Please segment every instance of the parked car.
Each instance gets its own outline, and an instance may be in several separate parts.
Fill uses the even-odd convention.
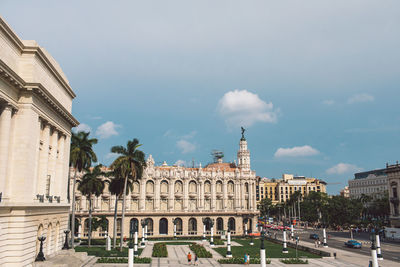
[[[346,247],[353,248],[361,248],[362,246],[363,245],[359,242],[355,240],[348,240],[348,241],[344,243]]]
[[[310,238],[309,236],[310,239],[318,240],[319,238],[318,234],[310,234]]]

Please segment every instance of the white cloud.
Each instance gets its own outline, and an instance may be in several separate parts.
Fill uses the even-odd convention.
[[[87,132],[91,132],[91,127],[89,125],[82,123],[77,126],[78,127],[73,128],[73,131],[76,132],[82,132],[80,131]]]
[[[110,152],[111,153],[109,153],[105,155],[105,159],[113,159],[117,158],[119,154]]]
[[[273,109],[273,104],[270,102],[268,103],[259,98],[259,96],[246,90],[235,90],[225,93],[224,95],[220,100],[218,105],[218,109],[221,116],[225,118],[225,122],[230,126],[250,126],[257,122],[273,123],[277,122],[277,111]]]
[[[274,157],[299,157],[310,156],[319,154],[319,151],[315,149],[308,145],[303,145],[305,146],[300,146],[289,148],[280,148],[275,152]]]
[[[328,105],[329,106],[335,104],[335,101],[333,100],[325,100],[322,102],[324,105]]]
[[[98,127],[96,131],[96,134],[99,138],[104,139],[108,138],[114,135],[118,135],[117,128],[121,127],[122,126],[118,125],[111,121],[108,121]]]
[[[326,173],[329,174],[338,174],[353,173],[358,172],[362,170],[363,169],[354,165],[346,163],[340,163],[326,170]]]
[[[188,134],[182,136],[182,139],[190,139],[194,137],[197,133],[197,131],[193,131]]]
[[[185,154],[193,152],[196,150],[196,145],[186,140],[182,139],[180,140],[178,140],[176,144],[177,144],[177,146],[181,151],[181,153]]]
[[[174,165],[177,166],[185,166],[186,165],[186,161],[182,160],[177,160]]]
[[[373,102],[374,100],[374,96],[368,94],[362,93],[364,94],[358,94],[354,95],[347,100],[348,105],[349,104],[358,103],[369,102]]]

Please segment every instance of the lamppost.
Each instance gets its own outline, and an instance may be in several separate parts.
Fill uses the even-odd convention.
[[[231,248],[231,235],[230,230],[228,227],[227,238],[227,251],[226,256],[227,258],[231,258],[232,257]]]
[[[284,227],[283,232],[283,246],[282,253],[287,254],[288,252],[287,246],[286,233],[286,225],[284,222],[283,227]]]
[[[142,240],[140,245],[143,249],[145,246],[145,228],[147,221],[145,219],[141,219],[142,233]]]
[[[65,240],[62,250],[67,250],[69,249],[68,238],[68,234],[70,233],[70,229],[69,231],[68,229],[64,231],[65,235]]]
[[[134,225],[133,228],[131,223],[131,225],[130,238],[129,244],[128,257],[128,267],[133,267],[134,259],[134,248],[132,240],[133,238],[133,231]]]
[[[294,230],[293,221],[291,221],[290,223],[291,237],[292,242],[294,239]]]
[[[36,261],[45,261],[45,259],[43,251],[43,243],[46,238],[45,236],[40,236],[42,237],[38,237],[38,239],[40,242],[40,249],[38,254],[35,260]]]
[[[372,263],[372,267],[379,267],[378,263],[377,252],[375,244],[375,234],[373,233],[372,232],[370,236],[371,242],[371,253]]]
[[[265,231],[261,231],[261,235],[260,252],[260,259],[261,267],[266,267],[266,253],[264,243]]]
[[[378,260],[383,260],[383,257],[381,252],[380,241],[380,234],[379,236],[380,229],[378,221],[375,217],[374,219],[373,217],[372,222],[374,226],[375,240],[376,244],[377,256]]]
[[[213,234],[213,230],[214,220],[209,218],[209,219],[211,230],[210,246],[210,247],[214,247]]]
[[[203,241],[206,241],[206,226],[207,218],[203,218],[202,220],[203,224]]]

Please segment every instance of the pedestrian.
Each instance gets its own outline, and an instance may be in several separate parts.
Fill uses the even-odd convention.
[[[250,262],[250,256],[251,255],[247,254],[247,263],[249,266]]]
[[[198,264],[198,258],[196,253],[194,261],[194,265],[197,266]]]
[[[320,239],[318,239],[318,249],[320,247],[321,243]]]
[[[315,243],[315,248],[319,247],[318,246],[318,240],[316,238]]]
[[[246,266],[247,262],[247,254],[245,254],[244,257],[244,263]]]
[[[187,256],[188,262],[188,264],[191,265],[191,264],[192,255],[191,255],[189,251]]]

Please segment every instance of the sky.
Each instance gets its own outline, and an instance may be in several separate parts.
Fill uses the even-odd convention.
[[[280,178],[283,173],[316,177],[328,183],[328,193],[337,194],[357,172],[381,168],[400,159],[400,109],[398,105],[400,97],[400,1],[339,0],[277,1],[90,1],[22,1],[0,0],[0,14],[22,39],[35,40],[50,52],[61,66],[77,96],[74,100],[72,113],[81,123],[77,130],[89,130],[100,142],[94,147],[100,163],[109,165],[115,157],[109,150],[113,145],[125,145],[129,139],[138,138],[146,155],[152,154],[156,164],[179,164],[189,166],[212,162],[211,151],[215,149],[225,152],[225,161],[235,161],[243,125],[251,156],[251,168],[261,177]]]

